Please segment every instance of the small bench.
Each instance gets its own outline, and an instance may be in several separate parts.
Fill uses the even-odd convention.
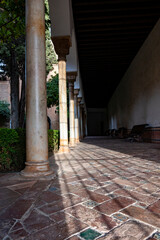
[[[143,141],[142,136],[145,130],[145,128],[149,126],[148,124],[143,124],[139,125],[134,125],[132,129],[130,134],[129,135],[128,140],[131,142],[141,142]]]

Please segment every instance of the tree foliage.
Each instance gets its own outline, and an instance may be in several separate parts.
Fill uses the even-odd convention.
[[[57,63],[57,57],[54,49],[53,44],[51,40],[51,24],[49,16],[49,7],[48,2],[49,1],[45,0],[45,21],[47,26],[46,29],[46,74],[48,75],[49,72],[53,70],[53,64],[56,63]],[[47,107],[49,108],[55,105],[58,107],[59,103],[59,89],[58,78],[58,74],[54,76],[51,76],[48,82],[46,83],[47,87]]]
[[[53,44],[51,40],[50,31],[50,29],[46,29],[46,74],[48,75],[49,72],[53,70],[53,64],[56,63],[57,63],[57,59],[56,54],[54,49]]]
[[[3,74],[10,78],[11,94],[11,124],[12,128],[16,128],[24,124],[25,92],[25,34],[25,0],[2,0],[0,3],[0,35],[0,61],[2,65]],[[21,98],[20,103],[19,100],[19,79],[22,79]]]
[[[25,59],[25,0],[1,0],[0,5],[0,60],[3,65],[2,69],[3,69],[4,73],[10,77],[11,75],[11,63],[10,65],[13,51],[15,54],[18,69],[14,69],[17,70],[19,75],[20,73],[21,77],[24,71]]]
[[[53,64],[56,63],[57,63],[57,59],[53,44],[51,38],[51,23],[49,15],[49,5],[47,0],[45,0],[45,21],[46,29],[45,33],[46,39],[46,74],[48,75],[49,72],[53,70]]]
[[[23,0],[1,0],[0,5],[0,30],[1,28],[0,35],[0,43],[4,43],[2,42],[8,43],[12,43],[12,47],[16,46],[13,40],[19,39],[18,38],[25,34],[25,1]]]
[[[13,71],[18,71],[18,74],[22,76],[23,73],[25,68],[24,69],[25,61],[25,0],[1,0],[0,5],[0,62],[2,63],[2,67],[1,67],[4,73],[10,77],[11,75],[11,59],[13,56],[13,51],[16,58],[16,60],[15,58],[17,64],[16,64],[18,68]]]
[[[24,74],[25,68],[25,38],[24,36],[20,36],[22,37],[16,40],[15,39],[15,44],[14,48],[10,45],[7,44],[9,43],[5,43],[1,44],[0,53],[0,63],[2,64],[1,67],[2,74],[3,74],[9,77],[11,76],[11,70],[12,72],[11,63],[12,51],[14,50],[17,66],[17,69],[15,69],[22,80]]]
[[[15,128],[24,126],[25,110],[25,0],[1,0],[0,3],[0,62],[2,74],[7,76],[10,78],[11,88],[11,122],[13,122],[12,127]],[[50,30],[50,26],[49,9],[48,2],[49,1],[45,0],[45,14],[46,36],[46,75],[53,69],[53,65],[56,61],[56,55],[51,41]],[[22,79],[21,97],[19,102],[19,79]]]
[[[10,71],[9,67],[7,63],[9,62],[7,59],[11,57],[10,48],[15,49],[18,62],[18,67],[19,67],[18,71],[22,74],[22,69],[24,69],[25,59],[25,0],[2,0],[0,3],[0,44],[1,48],[0,53],[0,60],[3,65],[3,68],[6,73],[10,76]],[[57,63],[57,60],[52,41],[51,42],[51,37],[50,30],[51,24],[49,16],[49,7],[48,2],[49,1],[45,0],[45,14],[46,36],[46,74],[48,74],[53,68],[53,63]]]
[[[59,89],[58,78],[58,74],[56,75],[51,77],[51,78],[47,83],[47,107],[49,108],[55,105],[58,106],[59,104]]]

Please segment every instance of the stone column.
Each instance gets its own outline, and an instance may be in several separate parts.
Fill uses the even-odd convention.
[[[79,126],[78,111],[78,101],[77,97],[79,93],[79,89],[74,89],[74,97],[75,111],[75,143],[79,143]]]
[[[87,136],[87,112],[85,110],[85,136]]]
[[[84,104],[82,103],[80,103],[80,107],[81,115],[80,113],[81,119],[80,117],[81,131],[81,139],[85,138],[84,137],[84,127],[83,122],[84,124],[83,117],[83,112]]]
[[[83,135],[85,138],[86,134],[86,117],[85,106],[83,109]]]
[[[81,109],[80,105],[82,98],[83,97],[77,97],[78,103],[78,112],[79,126],[79,140],[83,139],[82,138],[81,133],[82,133],[81,128]]]
[[[35,177],[48,175],[53,172],[49,169],[48,154],[48,141],[47,118],[46,88],[45,51],[45,37],[44,0],[26,0],[26,165],[25,169],[21,173],[22,175],[28,177]]]
[[[67,94],[66,75],[66,55],[68,55],[70,46],[71,46],[70,37],[53,37],[52,39],[55,49],[56,52],[58,56],[58,60],[59,78],[59,119],[60,139],[60,144],[59,153],[68,152],[69,152],[68,141],[68,129],[67,110]]]
[[[70,147],[74,147],[75,145],[75,129],[74,112],[74,83],[76,79],[77,73],[78,72],[67,72],[67,78],[69,85],[69,119],[70,125],[69,123],[70,129],[70,141],[69,143]]]
[[[86,122],[85,115],[85,108],[83,108],[83,134],[84,138],[86,135],[85,132],[86,134],[85,126],[86,128],[85,120]]]

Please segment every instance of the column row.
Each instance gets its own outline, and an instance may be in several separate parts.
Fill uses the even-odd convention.
[[[24,176],[31,177],[47,176],[54,172],[49,168],[48,153],[48,141],[47,118],[46,84],[45,41],[45,21],[44,0],[26,0],[26,168],[20,173]],[[84,126],[85,114],[83,110],[84,106],[81,102],[81,98],[78,97],[79,91],[74,89],[74,82],[76,78],[76,72],[69,73],[66,77],[66,57],[69,53],[69,49],[71,45],[71,41],[69,36],[57,37],[52,38],[56,52],[58,56],[59,80],[59,115],[60,137],[60,147],[59,152],[69,152],[68,135],[68,130],[70,130],[70,146],[72,146],[84,137],[86,131]],[[68,129],[67,104],[67,77],[69,84],[69,103],[70,129]]]

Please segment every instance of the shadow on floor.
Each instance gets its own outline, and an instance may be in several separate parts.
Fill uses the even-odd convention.
[[[53,166],[58,165],[58,174],[56,178],[52,180],[25,180],[19,177],[19,174],[4,174],[0,175],[0,239],[6,240],[17,240],[21,239],[30,240],[62,240],[66,239],[75,240],[85,239],[86,240],[103,239],[107,240],[112,239],[116,240],[121,238],[139,240],[149,239],[154,233],[159,234],[158,230],[160,226],[160,200],[160,165],[154,160],[159,158],[153,144],[133,143],[129,143],[122,140],[109,139],[108,138],[87,138],[72,149],[69,154],[55,154],[55,158],[49,156]]]

